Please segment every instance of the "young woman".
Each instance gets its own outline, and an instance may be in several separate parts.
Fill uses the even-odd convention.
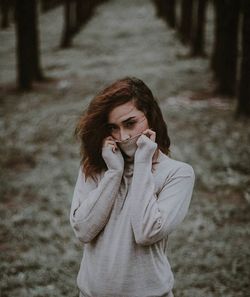
[[[140,79],[127,77],[113,83],[98,94],[91,102],[87,110],[80,119],[76,129],[76,135],[80,138],[82,159],[72,201],[70,216],[70,222],[75,234],[84,245],[83,257],[77,279],[81,297],[142,297],[173,296],[172,292],[174,280],[166,252],[168,236],[182,221],[187,213],[191,198],[195,179],[194,172],[191,166],[186,163],[169,158],[170,141],[161,111],[149,88]]]

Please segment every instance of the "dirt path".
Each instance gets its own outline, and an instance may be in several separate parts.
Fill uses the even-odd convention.
[[[176,279],[175,297],[247,297],[249,292],[250,264],[250,254],[247,243],[249,239],[249,160],[249,133],[245,127],[250,123],[233,120],[235,102],[218,98],[209,98],[205,100],[194,100],[193,92],[203,93],[210,90],[210,74],[207,69],[208,63],[207,59],[185,59],[187,50],[180,45],[173,31],[168,30],[165,24],[156,17],[151,1],[131,1],[114,0],[99,6],[94,17],[74,40],[74,46],[68,50],[58,50],[62,25],[62,9],[58,8],[41,17],[42,66],[47,76],[54,79],[49,83],[37,85],[33,92],[20,94],[13,91],[13,84],[15,80],[14,27],[0,33],[0,38],[5,41],[0,45],[0,78],[2,103],[0,107],[0,141],[1,185],[0,189],[1,237],[1,296],[68,296],[78,296],[75,281],[81,257],[81,246],[74,237],[68,221],[69,209],[79,161],[78,146],[72,136],[77,117],[94,93],[107,83],[119,77],[131,75],[140,77],[148,84],[159,99],[167,121],[172,142],[172,157],[192,164],[196,173],[196,188],[189,214],[182,226],[170,237],[169,256]]]

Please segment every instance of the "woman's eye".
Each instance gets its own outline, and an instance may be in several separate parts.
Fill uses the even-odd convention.
[[[136,122],[132,121],[134,122],[128,122],[126,123],[126,127],[129,127],[127,128],[132,127],[134,126]]]
[[[109,126],[108,129],[110,132],[113,132],[117,130],[118,128],[114,126]]]

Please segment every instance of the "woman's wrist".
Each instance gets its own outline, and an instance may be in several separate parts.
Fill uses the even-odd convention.
[[[139,163],[137,162],[143,163],[152,162],[152,159],[157,148],[157,144],[146,136],[144,135],[143,135],[138,139],[137,143],[138,147],[135,156],[135,163]]]
[[[113,152],[113,148],[109,146],[106,146],[102,148],[102,157],[106,164],[109,170],[112,170],[121,173],[123,173],[124,169],[124,160],[121,153],[119,149],[117,149],[114,151]]]

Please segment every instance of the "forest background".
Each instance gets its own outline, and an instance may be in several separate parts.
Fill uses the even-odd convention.
[[[246,27],[249,29],[249,1],[198,1],[120,0],[98,1],[37,1],[33,0],[11,1],[1,0],[0,61],[0,180],[0,269],[1,273],[0,296],[39,297],[63,296],[78,297],[76,278],[82,255],[82,246],[75,237],[69,223],[69,211],[79,166],[79,144],[73,136],[75,126],[81,113],[96,93],[113,80],[129,75],[139,77],[151,88],[163,111],[169,130],[172,158],[184,161],[192,165],[196,175],[194,194],[188,215],[182,225],[169,238],[168,255],[175,277],[174,295],[178,297],[248,297],[250,289],[250,252],[249,248],[250,218],[250,184],[249,77],[249,60],[245,58],[250,46]],[[37,14],[27,18],[32,6]],[[169,13],[174,2],[175,18]],[[28,43],[35,42],[33,47]]]

